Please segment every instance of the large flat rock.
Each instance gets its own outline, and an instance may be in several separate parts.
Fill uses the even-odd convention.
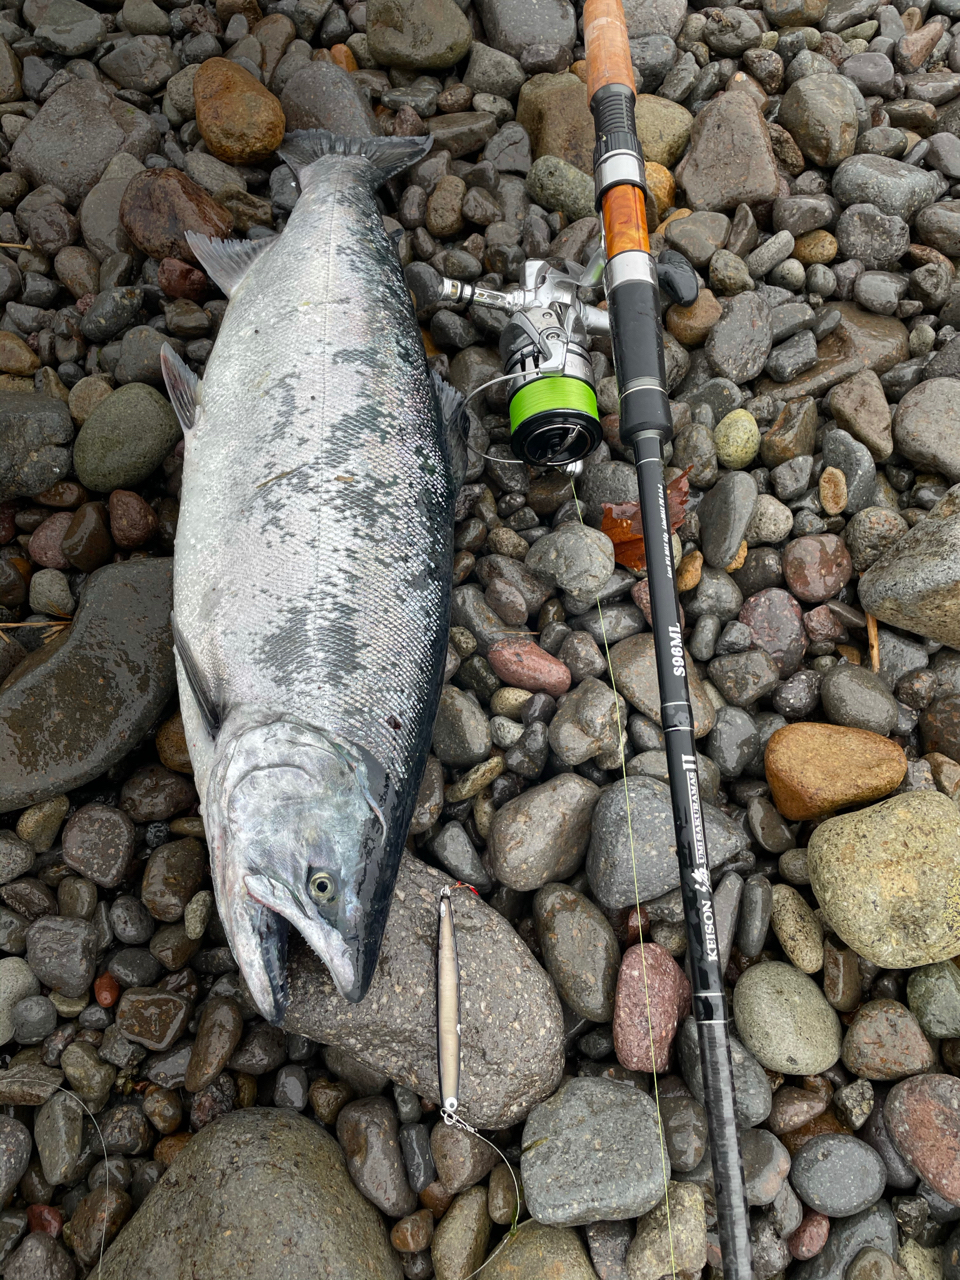
[[[288,1109],[251,1108],[227,1115],[203,1128],[178,1155],[141,1208],[117,1238],[89,1280],[269,1280],[298,1280],[302,1277],[322,1277],[326,1280],[402,1280],[399,1256],[390,1246],[382,1217],[351,1183],[339,1145],[319,1124]]]
[[[558,1086],[564,1063],[562,1011],[553,983],[509,924],[466,887],[452,891],[461,981],[462,1053],[460,1111],[470,1123],[483,1128],[503,1128],[518,1121]],[[439,893],[451,876],[404,854],[384,935],[379,963],[366,998],[352,1005],[338,994],[324,964],[303,944],[289,963],[290,1001],[284,1029],[339,1047],[425,1097],[438,1102],[436,972]]]
[[[103,566],[87,580],[73,624],[58,638],[32,654],[15,668],[0,687],[0,813],[48,800],[95,778],[135,748],[174,691],[175,677],[169,616],[172,605],[172,558],[142,559]]]

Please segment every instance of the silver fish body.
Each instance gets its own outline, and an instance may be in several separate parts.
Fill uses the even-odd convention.
[[[423,155],[422,139],[368,140],[374,156],[321,153],[352,148],[320,133],[294,136],[302,193],[284,232],[259,252],[248,242],[195,244],[197,255],[232,294],[186,435],[183,486],[175,552],[174,614],[182,708],[210,847],[216,900],[235,956],[263,1014],[275,1022],[283,1018],[286,931],[292,923],[326,962],[342,995],[360,1000],[372,976],[403,845],[428,749],[443,673],[450,605],[453,506],[462,473],[461,408],[441,396],[430,374],[407,286],[373,198],[386,156]],[[185,395],[168,353],[174,402]]]

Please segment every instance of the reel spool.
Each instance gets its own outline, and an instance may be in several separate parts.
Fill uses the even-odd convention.
[[[598,415],[593,368],[587,348],[587,336],[583,323],[573,308],[563,308],[567,314],[561,318],[561,307],[555,304],[546,306],[528,306],[513,315],[502,333],[499,349],[506,376],[510,378],[509,407],[512,450],[518,459],[535,466],[563,466],[581,461],[598,447],[603,438]]]

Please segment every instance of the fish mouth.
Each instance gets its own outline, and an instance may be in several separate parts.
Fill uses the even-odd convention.
[[[255,902],[251,904],[252,923],[259,945],[259,952],[266,984],[259,984],[259,1004],[261,1013],[271,1025],[278,1026],[282,1024],[289,1002],[289,989],[286,978],[286,968],[290,924],[284,917]]]
[[[292,924],[326,967],[339,994],[350,1003],[359,1003],[367,993],[376,967],[382,929],[376,929],[371,937],[363,927],[362,914],[352,913],[345,919],[342,915],[336,923],[305,912],[295,891],[284,881],[262,871],[247,873],[243,882],[253,912],[259,913],[262,958],[276,1006],[286,1009],[289,997],[285,975],[287,935]],[[282,929],[283,951],[271,946]],[[263,928],[266,917],[281,923],[274,928]]]

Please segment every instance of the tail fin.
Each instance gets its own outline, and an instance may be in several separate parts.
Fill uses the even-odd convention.
[[[306,172],[312,164],[326,156],[364,156],[372,165],[377,186],[424,157],[430,150],[433,140],[432,136],[351,138],[338,135],[322,129],[292,131],[286,135],[278,152],[294,172],[302,189]]]

